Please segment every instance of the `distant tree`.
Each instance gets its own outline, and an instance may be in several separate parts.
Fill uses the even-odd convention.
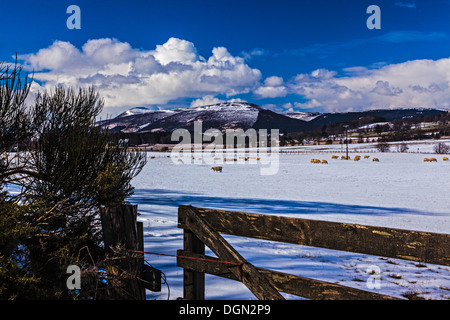
[[[397,151],[398,152],[407,152],[409,149],[409,147],[407,143],[403,142],[401,143],[396,145]]]
[[[390,150],[390,146],[388,142],[383,139],[382,139],[377,143],[376,147],[378,151],[383,152],[389,152]]]
[[[434,152],[438,154],[443,154],[450,153],[450,146],[442,142],[438,142],[440,143],[435,144],[434,148]]]
[[[375,127],[375,132],[376,132],[379,137],[383,131],[382,125],[381,127],[378,123]]]

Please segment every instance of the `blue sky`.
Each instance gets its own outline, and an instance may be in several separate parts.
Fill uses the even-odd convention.
[[[18,3],[2,2],[4,27],[0,41],[0,60],[9,61],[16,52],[27,70],[34,70],[36,82],[32,92],[51,88],[59,84],[76,87],[94,85],[105,98],[105,112],[114,115],[129,107],[142,106],[153,108],[167,108],[230,100],[246,100],[280,112],[296,110],[311,111],[341,111],[412,106],[448,108],[450,99],[450,0],[418,0],[380,1],[348,0],[336,1],[240,0],[207,1],[203,0],[179,1],[125,0],[115,1],[35,1],[25,0]],[[69,30],[66,25],[68,5],[78,5],[81,11],[81,30]],[[370,15],[366,13],[367,6],[377,4],[381,10],[381,29],[367,29],[366,22]]]

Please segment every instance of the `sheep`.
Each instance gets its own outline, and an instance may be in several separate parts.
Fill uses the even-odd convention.
[[[359,161],[361,157],[359,156],[355,156],[354,161]]]
[[[313,163],[320,163],[322,162],[318,159],[311,159],[310,162]]]
[[[333,159],[338,159],[338,156],[337,155],[333,155],[332,158]]]
[[[212,167],[211,170],[213,170],[215,172],[222,172],[222,166],[214,166],[216,167]]]
[[[437,159],[435,158],[430,158],[429,161],[432,162],[437,162]]]
[[[348,160],[351,158],[348,156],[341,156],[341,160]]]
[[[323,164],[327,164],[329,163],[325,160],[322,160],[321,163]]]
[[[364,155],[364,159],[366,159],[370,158],[370,155]]]
[[[372,158],[372,161],[377,162],[379,162],[379,159],[377,158]]]
[[[443,157],[443,161],[449,161],[448,157]]]
[[[428,162],[431,160],[428,158],[424,158],[423,160],[424,162]]]

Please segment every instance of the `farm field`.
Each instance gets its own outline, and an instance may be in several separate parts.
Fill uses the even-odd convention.
[[[357,148],[361,153],[349,153],[352,159],[357,154],[361,156],[361,161],[332,159],[332,153],[319,153],[318,146],[300,147],[309,154],[279,154],[279,172],[274,175],[260,175],[260,164],[225,162],[221,173],[212,171],[210,164],[179,164],[167,157],[168,153],[149,154],[148,163],[141,173],[133,181],[136,193],[129,199],[131,203],[138,204],[139,220],[144,222],[145,251],[173,255],[182,247],[182,230],[177,228],[177,207],[182,204],[210,208],[370,225],[450,234],[450,211],[447,194],[450,187],[450,161],[442,161],[444,155],[435,155],[416,153],[367,153],[371,158],[364,159],[364,150],[373,150],[370,144],[351,145]],[[450,299],[450,267],[399,260],[253,239],[226,236],[227,240],[249,261],[257,266],[340,284],[399,297],[419,297],[427,299]],[[161,292],[147,291],[147,299],[175,299],[182,296],[183,270],[177,267],[175,258],[146,254],[146,260],[165,273],[170,291],[163,285]],[[251,292],[238,282],[206,275],[206,299],[255,299]],[[367,289],[367,282],[373,269],[380,270],[380,289]],[[431,152],[435,140],[414,145],[411,151]],[[327,160],[328,164],[314,164],[309,161],[313,159]],[[423,162],[424,157],[435,157],[437,162]],[[335,144],[335,154],[341,156],[341,146]],[[289,299],[298,299],[299,297],[284,295]],[[373,157],[379,158],[380,162],[372,162]],[[206,254],[213,255],[207,248]]]

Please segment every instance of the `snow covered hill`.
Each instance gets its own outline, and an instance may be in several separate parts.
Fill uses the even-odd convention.
[[[139,132],[152,131],[172,131],[179,128],[193,129],[193,125],[194,121],[203,121],[203,129],[213,128],[217,128],[222,130],[230,128],[239,128],[248,129],[255,123],[258,117],[259,113],[262,109],[258,106],[253,104],[241,102],[232,102],[230,103],[220,103],[211,105],[181,109],[177,112],[167,117],[165,117],[140,129]]]
[[[241,128],[245,130],[249,128],[257,128],[276,129],[292,131],[298,131],[309,127],[306,121],[296,119],[264,109],[257,105],[245,102],[226,102],[209,105],[196,107],[161,110],[152,110],[141,107],[131,109],[108,121],[108,128],[113,131],[132,132],[157,132],[161,131],[170,132],[179,128],[185,128],[192,131],[194,121],[203,121],[203,129],[214,128],[221,130]],[[103,120],[102,124],[107,123]]]
[[[360,122],[366,126],[372,123],[393,121],[399,119],[433,116],[439,115],[445,111],[433,109],[406,109],[384,110],[373,110],[358,112],[330,113],[292,112],[281,114],[247,102],[224,102],[215,104],[186,108],[158,110],[153,110],[143,107],[136,107],[126,111],[111,120],[99,122],[113,131],[128,133],[134,132],[138,133],[147,132],[171,132],[176,129],[183,128],[192,131],[194,121],[202,121],[203,130],[214,128],[221,130],[241,128],[245,130],[250,128],[259,129],[278,129],[282,132],[295,132],[312,130],[327,125],[339,123]]]

